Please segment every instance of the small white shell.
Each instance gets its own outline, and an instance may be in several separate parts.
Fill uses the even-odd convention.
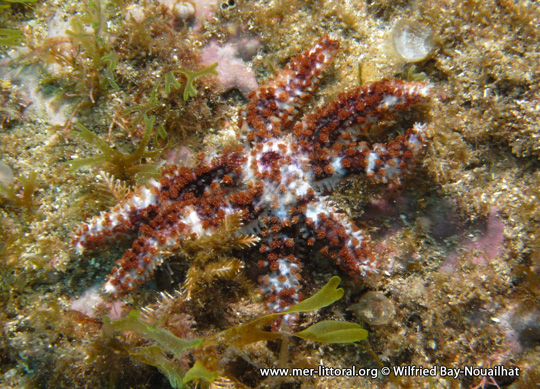
[[[369,291],[360,298],[358,303],[349,306],[348,310],[351,310],[359,318],[370,325],[384,325],[390,323],[395,315],[395,310],[393,302],[382,293],[374,291]]]
[[[5,164],[2,162],[0,162],[0,184],[7,185],[13,182],[14,178],[13,174],[9,166]]]
[[[407,62],[418,62],[427,58],[431,53],[435,46],[433,31],[430,27],[421,24],[415,21],[406,19],[400,19],[395,25],[391,33],[392,44],[395,51],[401,58]]]
[[[173,14],[177,19],[184,20],[190,20],[195,17],[195,5],[188,1],[180,1],[175,4],[172,10]]]

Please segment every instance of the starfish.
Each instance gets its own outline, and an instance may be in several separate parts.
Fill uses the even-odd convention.
[[[263,238],[259,248],[261,255],[257,265],[267,273],[260,277],[261,291],[265,295],[267,306],[273,311],[283,311],[300,300],[302,259],[297,247],[317,246],[355,280],[360,282],[377,271],[378,262],[371,249],[370,236],[328,202],[328,197],[337,182],[353,174],[365,174],[368,180],[385,183],[398,181],[413,168],[416,157],[426,143],[425,124],[419,123],[385,143],[369,142],[370,129],[376,124],[411,106],[426,102],[429,98],[429,87],[426,83],[383,80],[363,85],[338,96],[336,100],[325,104],[311,113],[299,118],[300,111],[317,86],[323,72],[336,54],[340,42],[324,35],[306,51],[292,59],[287,66],[272,79],[249,95],[250,102],[240,112],[238,137],[245,145],[225,149],[219,154],[198,156],[195,168],[171,165],[164,169],[159,181],[151,180],[108,212],[95,217],[80,225],[74,232],[73,245],[79,251],[113,243],[121,238],[134,237],[134,242],[113,269],[104,286],[104,291],[117,296],[129,292],[148,279],[170,252],[179,247],[183,240],[212,234],[229,215],[237,214],[247,230],[255,232]]]

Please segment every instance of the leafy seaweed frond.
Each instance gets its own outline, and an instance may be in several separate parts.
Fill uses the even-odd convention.
[[[112,88],[116,90],[120,90],[120,86],[116,82],[114,76],[114,71],[118,62],[119,58],[118,54],[114,50],[105,55],[100,59],[107,64],[104,73],[107,80],[109,84]]]
[[[151,175],[155,174],[155,166],[142,161],[148,158],[158,158],[170,145],[169,143],[162,148],[154,150],[148,150],[147,148],[154,134],[154,130],[155,116],[148,117],[144,115],[145,131],[143,137],[137,147],[133,152],[128,154],[111,148],[107,142],[86,128],[83,124],[77,123],[79,131],[77,135],[87,141],[100,150],[102,154],[94,157],[84,158],[68,161],[67,163],[71,165],[71,172],[85,166],[100,164],[105,164],[104,169],[115,176],[124,179],[132,180],[135,175]]]
[[[55,91],[58,98],[77,98],[86,105],[92,104],[101,96],[107,93],[111,88],[119,91],[120,87],[113,75],[120,57],[114,49],[113,40],[113,33],[108,26],[108,22],[118,14],[120,9],[116,0],[85,0],[81,2],[79,12],[70,19],[70,28],[66,30],[66,36],[48,38],[41,42],[29,46],[30,51],[17,60],[24,64],[44,63],[57,65],[60,70],[45,76],[40,84],[41,88]]]
[[[16,46],[20,45],[24,35],[21,31],[17,30],[10,29],[4,28],[0,28],[0,45],[7,46]]]
[[[265,331],[262,329],[285,314],[307,312],[317,310],[332,304],[343,296],[344,290],[337,287],[341,280],[336,276],[331,278],[327,284],[317,293],[282,312],[266,315],[252,321],[236,327],[231,328],[209,337],[204,340],[203,347],[224,343],[237,347],[242,347],[251,343],[263,340],[271,340],[281,338],[281,333]]]
[[[17,46],[21,44],[24,34],[19,30],[4,28],[0,28],[0,46]],[[0,10],[5,10],[9,8],[11,4],[23,4],[34,3],[38,0],[0,0]]]
[[[157,367],[166,374],[172,387],[177,388],[183,388],[183,378],[186,372],[163,354],[164,350],[168,350],[177,358],[182,358],[184,352],[192,348],[200,346],[202,342],[202,338],[189,340],[177,337],[169,331],[149,325],[140,320],[140,312],[136,310],[132,310],[125,318],[113,321],[111,321],[105,318],[106,325],[110,325],[114,329],[118,331],[133,331],[150,339],[156,342],[156,345],[147,347],[134,351],[130,351],[130,355],[143,362],[153,366]]]
[[[186,372],[172,360],[165,356],[163,350],[160,346],[148,346],[137,352],[130,353],[130,355],[139,361],[155,367],[161,370],[166,375],[169,380],[171,387],[179,389],[185,387],[183,378]]]
[[[141,350],[133,351],[128,350],[131,355],[144,362],[156,366],[167,375],[172,386],[176,388],[182,388],[187,383],[194,380],[212,382],[222,373],[219,362],[219,357],[216,357],[215,350],[227,347],[241,348],[255,342],[279,339],[284,335],[278,332],[265,331],[264,328],[279,317],[287,314],[314,311],[330,305],[341,298],[344,293],[343,289],[338,287],[341,280],[336,275],[316,294],[282,312],[266,315],[236,327],[230,328],[208,337],[189,340],[179,338],[166,330],[148,325],[140,320],[138,311],[133,310],[126,318],[109,322],[116,331],[134,331],[156,342],[156,346],[147,347]],[[351,343],[367,339],[368,332],[356,323],[326,320],[315,324],[302,331],[292,334],[306,340],[329,343]],[[180,358],[182,354],[191,349],[196,349],[197,355],[201,356],[187,372],[183,372],[167,358],[162,354],[167,350],[174,354],[175,358]]]
[[[218,65],[217,62],[199,71],[195,72],[184,70],[171,71],[165,75],[165,92],[170,93],[172,87],[179,90],[180,86],[173,73],[180,73],[186,77],[186,82],[184,87],[183,96],[183,100],[186,101],[191,97],[196,97],[197,91],[193,84],[195,80],[203,76],[208,75],[217,75],[218,73],[216,69]]]
[[[209,382],[213,382],[220,374],[212,371],[208,369],[198,360],[197,360],[192,367],[188,370],[183,379],[184,384],[194,380],[203,380]]]
[[[31,172],[27,177],[19,176],[16,181],[8,185],[0,184],[0,198],[2,198],[9,203],[27,210],[30,211],[36,206],[35,197],[35,192],[37,188],[37,175],[35,172]]]
[[[168,95],[174,86],[174,89],[179,89],[181,86],[174,75],[174,72],[170,72],[166,73],[164,82],[165,82],[164,86],[166,95],[167,93]]]
[[[74,57],[75,63],[75,68],[78,72],[82,71],[81,78],[85,79],[89,87],[97,92],[104,92],[109,86],[116,90],[121,89],[114,79],[113,72],[118,62],[118,54],[113,50],[112,46],[110,33],[107,26],[107,22],[110,16],[107,11],[108,6],[113,2],[102,0],[89,0],[86,6],[83,6],[81,15],[72,19],[71,25],[71,29],[66,31],[67,35],[71,38],[71,44],[78,49],[78,55]]]
[[[161,348],[166,349],[173,353],[176,358],[181,358],[184,351],[202,345],[203,339],[201,338],[188,340],[177,337],[167,330],[151,326],[139,320],[140,312],[136,310],[131,310],[127,317],[110,322],[114,329],[120,331],[134,331],[143,336],[156,342]]]
[[[367,338],[368,334],[366,330],[356,323],[329,320],[325,320],[317,323],[300,332],[295,333],[294,335],[303,339],[326,343],[349,343],[365,339]]]

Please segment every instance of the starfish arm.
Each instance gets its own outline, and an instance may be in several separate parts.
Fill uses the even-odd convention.
[[[112,244],[123,238],[127,237],[136,233],[141,224],[145,223],[144,211],[157,204],[157,193],[162,186],[155,180],[150,180],[147,187],[141,187],[136,192],[132,193],[122,202],[108,212],[93,218],[77,227],[72,238],[73,247],[80,253],[85,249],[93,249],[105,244]]]
[[[291,224],[290,219],[282,219],[276,216],[263,218],[263,233],[266,243],[260,246],[260,251],[267,259],[258,261],[258,267],[266,270],[266,274],[259,277],[260,288],[265,297],[267,307],[273,312],[282,312],[301,300],[301,277],[302,265],[301,258],[307,256],[298,254],[298,242],[296,238],[299,233],[307,239],[307,246],[322,246],[321,253],[328,255],[336,260],[337,264],[355,280],[360,282],[371,274],[377,272],[377,263],[371,249],[370,239],[369,235],[360,230],[354,223],[328,203],[324,197],[318,197],[295,208],[296,222]],[[289,326],[294,326],[297,318],[293,316],[283,318]],[[274,324],[275,329],[281,325],[279,321]]]
[[[336,260],[336,263],[354,279],[360,283],[364,277],[377,272],[377,263],[372,251],[369,235],[360,229],[345,215],[339,212],[322,197],[309,203],[307,208],[306,217],[306,224],[313,232],[313,237],[308,240],[308,245],[322,245],[321,253],[328,255]]]
[[[152,179],[149,183],[128,196],[125,200],[106,213],[95,217],[83,223],[75,229],[72,239],[72,244],[77,251],[81,252],[85,249],[92,249],[107,244],[113,244],[121,238],[129,237],[137,234],[141,226],[146,225],[159,224],[162,220],[168,223],[173,222],[183,216],[188,217],[191,209],[195,208],[200,215],[207,215],[203,219],[204,228],[220,224],[228,212],[226,208],[220,212],[219,208],[227,204],[227,200],[223,193],[223,187],[239,187],[243,163],[246,159],[242,149],[229,151],[225,154],[212,158],[200,157],[201,161],[196,168],[171,166],[164,169],[161,178],[158,182]],[[243,191],[230,196],[232,202],[247,201],[242,196]]]
[[[374,145],[371,149],[366,142],[357,142],[370,136],[369,130],[380,120],[388,119],[397,112],[425,102],[429,99],[429,86],[422,82],[407,82],[396,80],[383,80],[364,85],[350,92],[340,94],[337,100],[326,104],[312,114],[307,115],[294,126],[294,133],[303,149],[307,151],[317,180],[321,180],[335,174],[342,176],[359,170],[359,164],[365,163],[366,173],[382,181],[386,181],[382,175],[377,175],[377,172],[389,172],[388,178],[399,177],[400,169],[392,169],[392,162],[402,166],[404,172],[412,160],[410,157],[420,149],[425,139],[421,134],[425,128],[421,125],[417,125],[404,136],[400,136],[386,145]],[[369,150],[374,152],[363,161],[360,154],[369,154]],[[394,156],[393,151],[404,154]],[[376,148],[381,153],[380,157],[376,154]],[[372,167],[370,163],[377,163],[377,167]],[[383,166],[388,161],[389,166]]]
[[[250,101],[245,109],[240,112],[241,119],[238,126],[247,131],[248,140],[252,142],[265,140],[280,135],[282,131],[288,128],[301,107],[305,104],[317,86],[321,75],[335,55],[339,47],[339,41],[332,39],[326,34],[309,49],[292,59],[287,66],[272,79],[249,95]]]
[[[245,215],[249,214],[249,208],[240,206],[233,202],[237,199],[236,192],[227,197],[219,193],[214,197],[211,193],[204,196],[204,202],[193,198],[189,205],[182,201],[171,202],[169,207],[165,207],[147,224],[140,226],[139,231],[139,236],[134,242],[132,246],[116,264],[108,278],[104,288],[107,293],[119,296],[131,291],[151,277],[155,269],[162,264],[163,260],[177,250],[185,239],[208,236],[215,232],[217,227],[221,225],[214,220],[219,219],[223,221],[228,215],[237,214],[242,218],[246,219]],[[219,205],[214,208],[207,205],[218,201]],[[240,196],[239,203],[244,196]]]
[[[151,277],[155,269],[162,264],[163,260],[176,251],[185,239],[211,235],[216,229],[205,223],[207,215],[204,209],[199,208],[195,205],[184,207],[179,211],[164,210],[148,224],[142,225],[139,229],[139,235],[131,247],[116,264],[108,278],[104,288],[107,293],[119,296],[131,291]],[[227,214],[234,213],[242,214],[244,210],[233,210],[231,206],[226,206]]]
[[[302,267],[300,260],[293,254],[281,256],[277,255],[272,260],[260,261],[258,266],[270,269],[269,273],[259,278],[261,292],[265,295],[266,303],[267,307],[273,312],[280,312],[299,302],[301,285],[300,284],[301,277],[300,274]]]
[[[347,150],[344,157],[335,159],[337,160],[333,161],[334,166],[338,164],[349,173],[356,173],[361,172],[365,173],[368,178],[376,182],[385,182],[394,181],[399,182],[401,176],[410,173],[415,162],[416,157],[421,149],[425,146],[426,137],[424,124],[416,123],[412,129],[407,130],[405,134],[399,136],[385,144],[375,144],[369,147],[366,142],[360,142],[355,149],[351,149]]]
[[[265,240],[267,244],[261,244],[259,251],[266,256],[266,260],[258,260],[258,267],[266,270],[264,275],[259,276],[260,289],[265,298],[266,305],[271,312],[281,312],[298,303],[302,298],[300,293],[301,289],[301,278],[302,264],[300,259],[296,252],[298,247],[293,237],[297,226],[292,226],[285,220],[279,220],[276,216],[267,220],[269,221],[273,219],[273,232],[266,234]],[[298,318],[298,314],[287,314],[273,322],[272,327],[275,329],[281,328],[284,323],[290,328],[295,326]],[[282,228],[276,228],[281,223]]]
[[[116,265],[112,270],[103,288],[105,292],[117,296],[123,295],[130,291],[134,290],[138,285],[144,283],[153,273],[156,267],[162,263],[164,256],[164,249],[166,245],[153,237],[142,235],[135,240],[131,249],[127,250],[121,259],[117,261]],[[167,243],[172,243],[173,239],[170,237]]]
[[[399,80],[389,80],[385,79],[363,85],[346,93],[339,94],[337,99],[323,105],[313,113],[304,116],[301,121],[295,124],[294,133],[298,140],[310,150],[316,151],[331,147],[337,144],[347,144],[355,141],[360,137],[365,137],[370,127],[382,119],[386,119],[396,113],[414,105],[427,102],[430,97],[430,86],[423,82],[407,82]],[[339,146],[333,150],[340,150]]]
[[[139,230],[140,234],[131,247],[115,265],[104,286],[105,292],[114,295],[122,295],[133,290],[139,285],[144,283],[153,273],[156,268],[162,264],[163,260],[175,250],[183,240],[197,234],[201,229],[201,221],[195,209],[191,207],[181,217],[162,221],[159,226],[154,223],[142,225]]]

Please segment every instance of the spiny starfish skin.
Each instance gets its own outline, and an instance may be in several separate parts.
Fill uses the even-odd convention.
[[[133,245],[116,264],[104,287],[104,291],[119,296],[134,289],[151,276],[154,270],[183,240],[212,234],[228,215],[238,214],[248,229],[262,235],[260,268],[266,269],[266,275],[260,277],[261,289],[271,310],[282,311],[300,300],[302,263],[295,248],[302,239],[309,246],[321,246],[321,252],[330,256],[354,279],[359,281],[377,271],[377,262],[371,251],[370,236],[327,202],[327,196],[336,182],[352,174],[362,173],[375,182],[396,182],[413,168],[415,157],[425,144],[424,124],[418,124],[385,144],[371,144],[365,141],[367,132],[376,122],[410,106],[425,102],[429,99],[429,87],[426,83],[384,80],[363,85],[349,92],[340,94],[336,100],[297,120],[300,110],[317,86],[321,75],[339,49],[339,42],[325,35],[309,49],[296,57],[273,79],[249,95],[250,101],[240,112],[240,137],[245,143],[244,147],[228,148],[218,155],[209,156],[199,155],[195,168],[172,166],[165,169],[159,182],[152,180],[111,210],[80,225],[74,232],[73,245],[79,251],[113,243],[120,238],[135,237]]]

